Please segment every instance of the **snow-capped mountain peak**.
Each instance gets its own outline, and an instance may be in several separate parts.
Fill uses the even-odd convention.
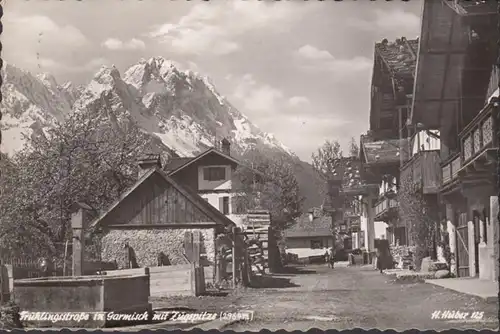
[[[244,115],[231,105],[216,89],[214,84],[208,77],[189,70],[182,70],[178,64],[162,57],[153,57],[147,60],[142,59],[121,73],[115,66],[100,68],[85,87],[75,87],[69,82],[59,85],[54,77],[48,73],[34,76],[29,73],[8,65],[4,77],[6,82],[2,87],[5,96],[2,111],[6,110],[11,132],[18,142],[20,132],[33,132],[33,124],[44,124],[49,127],[53,122],[62,120],[68,112],[85,110],[89,108],[98,108],[113,122],[120,119],[127,118],[168,149],[175,152],[180,156],[191,156],[213,145],[224,136],[229,139],[235,152],[241,152],[254,146],[293,155],[294,154],[271,134],[263,132]],[[14,149],[5,149],[5,143],[13,139],[8,131],[4,132],[2,150],[12,153],[20,149],[21,143],[16,144]],[[16,121],[21,126],[15,137],[12,131],[16,126]]]

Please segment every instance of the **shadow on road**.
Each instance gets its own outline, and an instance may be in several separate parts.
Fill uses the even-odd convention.
[[[265,288],[283,288],[298,287],[300,286],[292,282],[290,278],[278,277],[275,275],[267,275],[263,276],[258,276],[253,278],[252,281],[251,287],[256,289]]]
[[[286,266],[278,273],[272,275],[275,276],[288,276],[293,275],[312,274],[317,274],[317,271],[308,269],[303,268],[305,267],[291,266]]]
[[[226,297],[229,293],[230,292],[224,291],[218,291],[208,290],[203,293],[203,296],[223,297]]]

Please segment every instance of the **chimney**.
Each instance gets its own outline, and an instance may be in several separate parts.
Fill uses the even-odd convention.
[[[221,142],[221,149],[222,153],[226,154],[226,155],[230,156],[230,149],[231,143],[225,138],[223,138]]]
[[[156,168],[160,168],[161,170],[161,159],[159,154],[147,154],[143,156],[142,156],[137,160],[138,166],[138,179],[142,177],[145,173],[152,169]]]

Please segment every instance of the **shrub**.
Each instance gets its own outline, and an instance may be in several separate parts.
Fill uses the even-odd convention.
[[[430,204],[413,182],[411,175],[407,176],[409,177],[402,179],[398,192],[399,208],[399,213],[400,219],[406,222],[409,229],[410,243],[415,245],[414,261],[416,269],[420,269],[422,259],[432,254],[434,244],[433,244],[436,231],[437,220],[436,213],[436,209],[432,208]]]

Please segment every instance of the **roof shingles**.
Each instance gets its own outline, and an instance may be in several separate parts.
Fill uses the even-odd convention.
[[[408,40],[403,37],[393,42],[389,42],[385,39],[380,43],[376,43],[375,48],[376,53],[378,54],[387,65],[389,69],[396,79],[412,79],[416,68],[416,56],[418,49],[418,39]]]
[[[192,160],[195,157],[182,157],[178,158],[173,158],[169,160],[165,166],[164,170],[168,172],[174,171],[175,170]]]
[[[297,219],[294,225],[285,230],[285,237],[297,237],[320,236],[331,236],[332,234],[331,229],[332,221],[330,216],[325,216],[315,217],[312,222],[309,219],[309,214],[304,214]]]

